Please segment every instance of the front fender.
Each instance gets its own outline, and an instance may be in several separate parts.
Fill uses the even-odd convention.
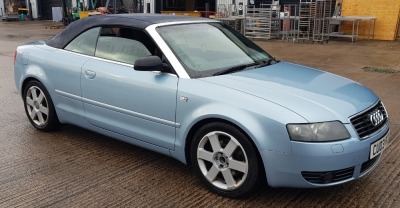
[[[253,141],[259,150],[265,150],[283,152],[287,153],[291,152],[291,147],[285,124],[273,119],[242,109],[231,106],[225,106],[227,105],[213,103],[213,104],[204,105],[195,110],[190,113],[182,113],[186,115],[182,120],[181,126],[177,131],[177,135],[176,146],[185,147],[186,139],[188,135],[190,130],[198,123],[207,119],[218,119],[227,121],[234,124],[243,130]]]
[[[185,149],[186,141],[193,138],[187,138],[190,131],[197,123],[207,119],[220,119],[225,120],[234,124],[243,130],[255,144],[259,151],[272,151],[284,153],[291,153],[291,147],[290,140],[286,128],[286,124],[292,122],[306,122],[304,118],[293,112],[283,107],[256,97],[227,88],[214,85],[198,80],[180,80],[179,88],[185,90],[179,90],[178,95],[176,119],[180,126],[177,130],[176,135],[175,150],[178,151]],[[223,98],[219,95],[225,95]]]

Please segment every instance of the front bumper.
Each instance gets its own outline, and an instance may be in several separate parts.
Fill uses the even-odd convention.
[[[377,166],[380,160],[381,154],[370,160],[369,160],[371,144],[387,135],[388,137],[389,125],[387,122],[384,127],[375,135],[365,140],[359,140],[357,135],[351,133],[351,138],[343,141],[319,143],[295,142],[292,141],[292,153],[285,153],[265,150],[261,152],[267,177],[268,184],[272,187],[290,187],[305,188],[326,187],[341,184],[364,176]],[[352,128],[349,124],[345,126],[349,129]]]

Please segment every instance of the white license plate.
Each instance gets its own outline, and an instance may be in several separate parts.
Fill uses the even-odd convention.
[[[387,147],[388,143],[388,132],[384,137],[371,144],[370,149],[370,154],[369,159],[372,159],[377,156],[381,153],[382,153],[385,148]]]

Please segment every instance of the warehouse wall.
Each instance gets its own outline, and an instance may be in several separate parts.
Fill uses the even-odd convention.
[[[38,19],[39,17],[43,20],[52,20],[53,18],[52,11],[52,7],[62,7],[62,1],[60,0],[39,0],[41,1],[36,1],[38,13]]]
[[[0,16],[6,15],[5,14],[5,12],[4,7],[5,9],[4,5],[4,1],[2,0],[0,0]]]
[[[397,32],[397,27],[400,8],[400,0],[343,0],[342,7],[342,16],[377,16],[375,31],[375,39],[384,40],[394,40]],[[362,21],[359,26],[359,32],[360,38],[367,38],[368,32],[368,26],[366,21]],[[350,24],[345,24],[347,25],[342,25],[342,30],[347,32],[351,29]]]

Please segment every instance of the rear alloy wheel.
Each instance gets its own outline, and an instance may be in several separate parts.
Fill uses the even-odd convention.
[[[224,123],[213,123],[203,126],[196,134],[191,148],[192,158],[192,163],[196,172],[209,189],[221,195],[228,197],[241,197],[246,195],[256,189],[260,170],[257,155],[253,146],[245,135],[234,127]]]
[[[59,122],[55,111],[53,103],[46,89],[40,82],[36,81],[31,81],[26,86],[23,94],[25,109],[27,115],[32,125],[37,129],[43,131],[50,131],[55,129],[59,126]]]

